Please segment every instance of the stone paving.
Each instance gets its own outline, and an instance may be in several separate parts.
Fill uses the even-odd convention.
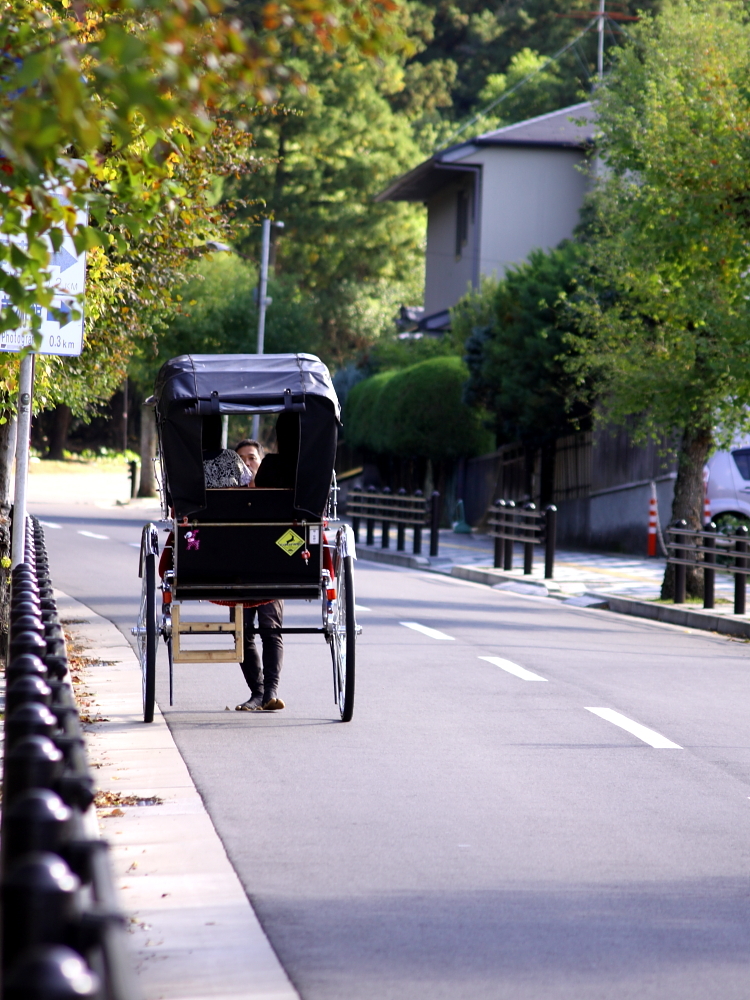
[[[625,596],[642,600],[658,600],[665,567],[665,559],[641,557],[632,555],[577,551],[563,548],[556,550],[554,581],[544,581],[544,553],[540,547],[536,547],[532,577],[524,576],[522,568],[522,545],[516,545],[512,575],[522,582],[544,583],[549,591],[572,595],[594,592]],[[477,568],[491,568],[493,564],[493,539],[486,535],[458,535],[448,528],[440,531],[439,556],[429,560],[430,568],[450,572],[453,566],[464,566]],[[733,602],[734,584],[730,575],[718,573],[716,579],[717,610],[730,610],[729,602]],[[374,550],[382,550],[379,526],[376,530]],[[423,540],[423,555],[429,551],[429,540],[426,536]],[[393,530],[389,551],[395,552],[395,532]],[[407,532],[406,552],[411,552],[411,539]]]

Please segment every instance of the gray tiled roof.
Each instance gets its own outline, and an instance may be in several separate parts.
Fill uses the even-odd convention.
[[[483,146],[507,147],[520,146],[543,148],[566,148],[581,149],[593,144],[595,134],[596,112],[591,102],[584,102],[495,130],[437,152],[431,158],[394,180],[385,191],[376,196],[378,202],[389,200],[425,201],[457,176],[451,169],[451,164],[463,162]],[[585,120],[585,125],[574,124],[576,120]]]
[[[533,118],[486,133],[473,140],[474,143],[484,145],[544,145],[581,146],[592,142],[594,137],[596,114],[591,102],[585,102]],[[585,119],[586,124],[582,125],[576,124],[574,120]]]

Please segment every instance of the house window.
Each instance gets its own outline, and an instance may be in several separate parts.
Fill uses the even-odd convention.
[[[463,189],[457,192],[456,209],[456,227],[455,254],[457,260],[461,259],[463,249],[466,245],[468,240],[469,216],[469,199],[467,190]]]

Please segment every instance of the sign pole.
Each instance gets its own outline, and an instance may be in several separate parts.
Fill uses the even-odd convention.
[[[34,354],[29,352],[22,360],[20,365],[16,449],[16,460],[11,552],[12,558],[12,568],[25,561],[25,551],[27,495],[34,369]]]

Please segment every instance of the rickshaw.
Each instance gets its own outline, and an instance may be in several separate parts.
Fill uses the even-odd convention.
[[[183,662],[242,662],[243,652],[243,606],[277,598],[322,602],[321,626],[279,628],[283,634],[322,634],[331,649],[334,701],[344,723],[352,719],[354,702],[356,621],[353,577],[354,539],[349,525],[335,525],[337,489],[334,470],[340,407],[327,367],[316,357],[308,354],[277,355],[183,355],[167,361],[158,373],[153,397],[158,437],[158,479],[164,520],[172,531],[172,564],[159,579],[159,532],[154,523],[143,526],[138,573],[142,581],[139,621],[134,629],[141,666],[144,722],[153,722],[158,635],[164,639],[168,653],[170,706],[173,702],[173,664]],[[287,414],[286,453],[275,459],[287,473],[281,486],[207,488],[203,467],[204,437],[214,432],[220,417],[233,414]],[[229,607],[229,622],[186,620],[181,612],[188,602],[211,602]],[[227,635],[235,643],[232,649],[186,649],[183,636]],[[161,589],[161,616],[157,614],[156,590]],[[259,635],[257,626],[246,632]]]

